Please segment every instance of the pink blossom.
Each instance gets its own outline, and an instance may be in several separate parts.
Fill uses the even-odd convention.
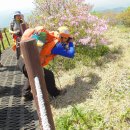
[[[34,24],[36,22],[38,25],[39,24],[43,23],[47,28],[52,29],[52,25],[54,28],[58,28],[59,26],[63,26],[65,25],[69,27],[71,33],[75,36],[75,40],[81,42],[79,43],[83,45],[87,45],[89,44],[91,46],[95,45],[97,41],[98,41],[103,44],[105,44],[105,42],[103,38],[102,39],[102,34],[106,31],[108,27],[107,25],[108,21],[101,19],[96,16],[91,14],[90,12],[92,8],[92,6],[88,4],[87,4],[86,0],[71,0],[67,1],[63,0],[51,0],[51,2],[47,1],[38,1],[36,0],[36,4],[40,7],[35,10],[35,13],[42,17],[38,18],[40,19],[34,20]],[[44,16],[44,20],[43,22],[43,18]],[[33,20],[31,21],[32,23],[33,21]],[[93,37],[93,41],[92,39]]]
[[[79,41],[82,45],[86,45],[90,42],[91,38],[92,37],[86,37],[88,38],[80,39]]]
[[[77,32],[76,31],[75,36],[78,36],[79,34],[79,32]]]
[[[93,31],[89,28],[84,31],[88,34],[91,34],[92,32]]]
[[[71,23],[72,27],[76,22],[74,21],[72,21]]]
[[[67,17],[66,16],[62,16],[61,19],[62,20],[67,20]]]
[[[100,42],[103,44],[106,44],[104,45],[108,44],[108,41],[106,39],[102,38],[101,38]]]

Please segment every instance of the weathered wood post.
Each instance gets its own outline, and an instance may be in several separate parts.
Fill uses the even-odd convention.
[[[3,49],[4,51],[5,49],[3,41],[2,31],[0,29],[0,39]]]
[[[44,76],[45,76],[42,68],[40,64],[39,55],[38,49],[36,45],[36,41],[35,40],[30,38],[30,39],[23,41],[20,44],[21,50],[24,58],[25,64],[27,71],[31,87],[33,95],[36,105],[39,118],[41,126],[42,126],[42,130],[55,130],[54,123],[51,110],[49,101],[48,97],[48,93],[46,89],[46,86]]]
[[[7,41],[9,46],[10,46],[10,43],[6,32],[6,28],[3,29],[5,30],[3,30]]]
[[[1,47],[1,43],[0,46],[0,62],[1,60],[1,56],[2,52]],[[1,31],[0,34],[0,40],[3,38],[2,35]]]

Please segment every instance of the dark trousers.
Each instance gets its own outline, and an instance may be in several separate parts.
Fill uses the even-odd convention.
[[[21,53],[20,50],[20,42],[21,36],[19,35],[17,35],[16,42],[16,57],[18,61],[19,58]]]
[[[60,90],[57,89],[55,83],[54,75],[53,72],[44,68],[45,80],[48,93],[53,97],[55,97],[59,95],[60,94]],[[25,76],[27,79],[25,82],[22,92],[22,94],[23,96],[29,94],[31,90],[30,84],[28,78],[28,76],[24,62],[22,57],[21,56],[18,60],[18,66],[21,71]]]

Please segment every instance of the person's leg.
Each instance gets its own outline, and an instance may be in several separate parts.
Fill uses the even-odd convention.
[[[64,93],[65,91],[64,92],[61,90],[57,89],[56,87],[55,80],[53,72],[44,68],[45,79],[47,90],[50,95],[50,96],[55,97],[61,94],[62,94],[62,92]],[[22,91],[22,95],[26,98],[27,98],[31,99],[32,97],[31,88],[29,83],[28,76],[25,65],[22,58],[20,57],[18,61],[18,64],[19,68],[25,76],[27,78],[27,82],[26,80]]]
[[[21,53],[20,50],[20,36],[17,36],[16,41],[16,53],[17,61],[19,58]]]
[[[47,88],[48,93],[53,97],[55,97],[59,95],[61,91],[56,88],[55,80],[53,72],[44,68],[45,80]]]
[[[23,87],[22,91],[22,95],[25,99],[26,100],[32,100],[33,98],[31,91],[30,82],[29,84],[28,76],[24,62],[22,57],[21,56],[18,60],[18,67],[22,73],[23,73],[26,78],[26,80]]]
[[[55,97],[61,94],[62,91],[57,89],[56,87],[55,80],[53,72],[44,68],[45,78],[45,79],[47,90],[50,95],[50,96]],[[31,88],[29,82],[29,80],[27,80],[24,85],[22,92],[23,96],[26,98],[31,98],[32,94],[31,93]],[[23,68],[23,72],[26,77],[28,78],[27,72],[25,66]]]
[[[25,99],[26,100],[32,100],[33,98],[33,96],[31,92],[31,87],[28,79],[27,78],[24,84],[24,86],[22,90],[22,95]]]
[[[44,70],[45,76],[45,80],[47,88],[47,90],[50,95],[50,96],[55,97],[59,95],[60,95],[60,93],[61,91],[56,88],[54,76],[53,72],[49,70],[45,69]],[[25,80],[24,86],[22,90],[22,95],[27,99],[32,99],[31,87],[29,82],[27,72],[25,66],[24,66],[22,70],[23,73],[27,78],[26,82]]]

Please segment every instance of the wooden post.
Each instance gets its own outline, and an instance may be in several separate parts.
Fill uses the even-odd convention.
[[[10,46],[10,43],[8,37],[6,33],[6,29],[4,29],[5,36],[9,46]]]
[[[0,40],[3,39],[2,32],[0,29]]]
[[[3,41],[2,31],[0,29],[0,38],[1,44],[3,48],[4,51],[5,49]]]
[[[1,43],[0,46],[0,62],[1,60],[1,56],[2,52],[1,47]]]
[[[3,50],[5,50],[4,43],[3,44],[3,39],[1,39],[1,45],[2,43]]]
[[[21,50],[24,58],[25,64],[27,71],[31,87],[31,88],[36,105],[39,118],[41,126],[42,126],[42,130],[55,130],[54,123],[51,110],[49,101],[48,97],[48,93],[46,87],[44,76],[44,73],[42,68],[40,64],[39,55],[38,49],[36,45],[36,41],[35,40],[30,38],[30,39],[23,41],[20,44]]]

